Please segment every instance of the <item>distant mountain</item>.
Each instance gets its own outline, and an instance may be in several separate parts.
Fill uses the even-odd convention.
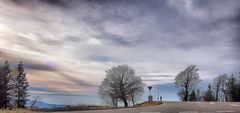
[[[63,107],[66,105],[56,104],[52,104],[44,102],[38,102],[36,105],[40,108],[54,108],[59,107]],[[31,105],[31,101],[30,99],[27,103],[27,106],[30,106]]]

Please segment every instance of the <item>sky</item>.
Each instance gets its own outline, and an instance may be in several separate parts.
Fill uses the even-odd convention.
[[[199,68],[199,72],[202,83],[207,84],[215,77],[221,74],[235,72],[240,70],[240,12],[240,0],[0,0],[0,59],[1,63],[8,59],[13,68],[19,61],[23,61],[30,85],[30,92],[32,96],[40,96],[44,102],[59,104],[98,104],[105,103],[97,96],[98,88],[105,76],[105,70],[109,69],[114,66],[126,64],[135,69],[137,76],[141,76],[146,85],[160,86],[160,95],[163,95],[165,100],[178,100],[174,83],[174,77],[189,65],[195,65]],[[143,98],[147,99],[147,88]],[[156,89],[155,87],[154,93],[156,96]]]

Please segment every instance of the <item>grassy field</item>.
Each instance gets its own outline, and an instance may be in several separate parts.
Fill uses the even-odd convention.
[[[151,102],[147,101],[145,102],[144,102],[135,106],[136,107],[144,107],[157,105],[161,105],[162,103],[161,102],[153,101]]]
[[[32,110],[34,111],[43,112],[48,112],[63,111],[77,111],[92,110],[102,110],[111,109],[115,109],[115,107],[107,106],[101,106],[87,105],[80,105],[76,106],[70,106],[66,107],[52,108],[44,108],[36,110]]]
[[[114,109],[120,109],[118,108],[107,106],[88,106],[80,105],[78,106],[69,106],[69,108],[56,108],[42,109],[34,110],[32,111],[28,109],[14,109],[10,110],[0,109],[0,113],[33,113],[33,111],[47,112],[62,111],[76,111],[91,110],[99,110]],[[151,102],[146,101],[148,102],[144,102],[140,104],[138,104],[134,106],[131,107],[144,107],[158,105],[163,104],[155,101]]]
[[[32,113],[32,111],[25,109],[16,109],[10,110],[0,109],[0,113]]]

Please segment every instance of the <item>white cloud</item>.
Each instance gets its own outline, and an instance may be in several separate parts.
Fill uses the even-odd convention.
[[[104,44],[100,41],[100,40],[92,38],[93,39],[88,39],[87,42],[89,44],[96,45],[100,46]]]
[[[204,19],[208,18],[209,14],[209,12],[203,9],[197,8],[194,6],[194,1],[190,0],[180,0],[182,1],[176,0],[170,0],[168,1],[169,5],[170,5],[174,7],[183,14],[187,14],[188,17],[189,15],[195,18]]]

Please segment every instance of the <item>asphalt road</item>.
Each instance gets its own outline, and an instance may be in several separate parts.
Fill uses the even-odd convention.
[[[148,107],[134,108],[119,109],[111,110],[103,110],[87,111],[83,111],[65,112],[56,112],[59,113],[240,113],[240,103],[228,102],[165,102],[165,104],[161,105]]]

